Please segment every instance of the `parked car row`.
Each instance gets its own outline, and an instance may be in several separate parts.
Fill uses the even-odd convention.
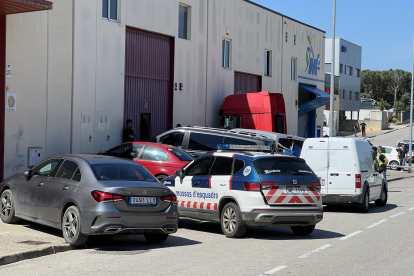
[[[362,212],[368,212],[370,200],[381,206],[387,204],[387,187],[375,162],[370,143],[362,139],[342,138],[327,138],[307,139],[275,133],[241,129],[226,130],[194,127],[174,129],[156,137],[156,143],[146,142],[134,142],[122,144],[99,155],[65,155],[52,157],[42,162],[31,170],[4,180],[0,187],[1,203],[1,220],[8,224],[23,219],[61,229],[66,242],[73,245],[80,245],[86,242],[90,235],[143,234],[148,241],[156,243],[165,241],[168,235],[177,231],[179,216],[220,223],[224,234],[228,237],[235,238],[243,236],[248,226],[289,226],[295,234],[308,235],[323,218],[322,204],[356,203]]]

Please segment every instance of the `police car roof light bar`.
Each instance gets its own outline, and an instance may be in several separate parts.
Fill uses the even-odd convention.
[[[258,151],[270,151],[272,150],[272,146],[260,145],[245,145],[227,144],[221,144],[217,145],[217,147],[218,150],[239,150]]]

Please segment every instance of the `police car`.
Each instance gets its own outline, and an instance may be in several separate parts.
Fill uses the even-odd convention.
[[[290,226],[294,233],[300,235],[310,234],[314,229],[316,224],[323,219],[323,211],[320,190],[320,180],[304,160],[291,155],[251,151],[250,150],[269,151],[271,147],[265,146],[220,145],[219,148],[225,149],[203,155],[193,161],[183,169],[177,171],[175,176],[164,179],[163,183],[176,193],[179,203],[180,216],[207,221],[220,222],[224,234],[230,238],[236,238],[244,235],[248,226]]]

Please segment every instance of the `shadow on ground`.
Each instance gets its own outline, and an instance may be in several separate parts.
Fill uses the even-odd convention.
[[[324,230],[319,230],[317,225],[312,234],[305,236],[300,236],[295,234],[291,231],[290,227],[259,227],[249,226],[244,238],[250,239],[271,240],[296,240],[319,239],[331,239],[341,237],[344,235],[338,233]],[[224,236],[221,227],[219,223],[197,221],[184,219],[180,219],[179,229],[180,228],[214,234],[216,234]]]

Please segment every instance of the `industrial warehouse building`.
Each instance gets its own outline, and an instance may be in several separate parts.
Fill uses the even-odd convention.
[[[225,97],[239,91],[266,91],[283,93],[285,99],[288,134],[307,137],[320,136],[323,123],[323,106],[330,101],[324,92],[325,52],[325,32],[251,2],[242,0],[56,0],[52,2],[41,0],[0,0],[1,18],[4,26],[0,32],[0,45],[6,76],[0,84],[5,91],[3,109],[0,114],[5,114],[0,129],[4,134],[4,157],[0,156],[0,167],[4,167],[4,177],[22,172],[39,160],[57,154],[99,152],[122,143],[122,130],[126,119],[133,119],[139,140],[152,137],[178,124],[218,127],[220,122],[219,109]]]

